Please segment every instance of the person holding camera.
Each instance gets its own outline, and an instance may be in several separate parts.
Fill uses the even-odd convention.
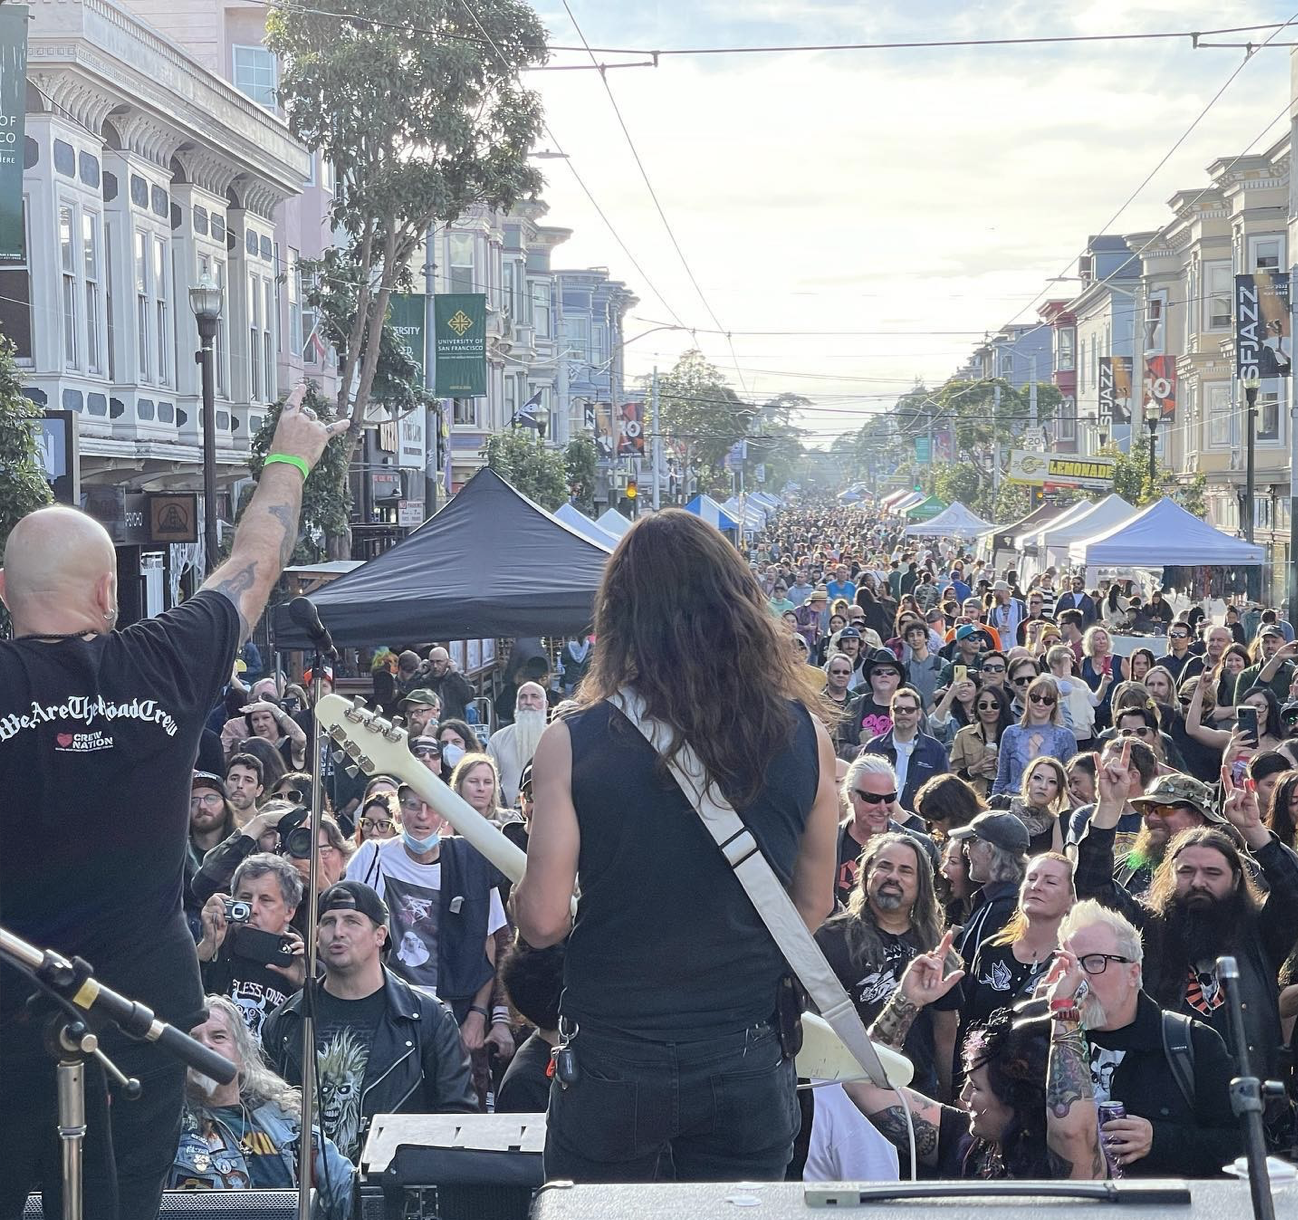
[[[258,853],[243,861],[236,870],[231,885],[232,898],[216,893],[205,902],[201,915],[204,935],[196,947],[206,992],[228,996],[239,1009],[252,1036],[259,1041],[266,1017],[300,989],[305,976],[305,943],[290,923],[304,895],[301,874],[286,858],[268,853]]]

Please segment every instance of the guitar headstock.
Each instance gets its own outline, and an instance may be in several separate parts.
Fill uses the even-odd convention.
[[[322,697],[315,709],[318,720],[329,737],[352,762],[348,769],[352,775],[358,769],[368,775],[393,773],[409,765],[411,758],[407,744],[407,735],[402,718],[398,715],[389,720],[367,707],[365,701],[359,697],[349,700],[336,693]]]

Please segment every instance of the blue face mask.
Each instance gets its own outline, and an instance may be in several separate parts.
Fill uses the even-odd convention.
[[[437,847],[440,841],[440,833],[435,831],[423,839],[416,838],[409,832],[403,830],[402,837],[404,844],[413,852],[417,854],[425,854]]]

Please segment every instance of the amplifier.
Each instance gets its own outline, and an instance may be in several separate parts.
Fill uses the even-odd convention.
[[[789,1182],[722,1184],[578,1185],[562,1182],[549,1183],[537,1193],[530,1220],[729,1220],[795,1220],[815,1215],[820,1209],[854,1210],[862,1216],[909,1217],[920,1220],[1034,1220],[1042,1208],[1070,1206],[1086,1220],[1244,1220],[1252,1214],[1248,1183],[1231,1180],[1180,1182],[1135,1180],[1111,1182],[933,1182],[808,1184]],[[1276,1216],[1298,1216],[1298,1185],[1274,1191]]]
[[[164,1191],[158,1220],[294,1220],[298,1214],[298,1191],[294,1190],[249,1189],[224,1191]],[[29,1197],[23,1210],[23,1220],[44,1220],[41,1196],[36,1194]]]
[[[456,1114],[434,1115],[401,1114],[374,1116],[360,1161],[360,1175],[366,1191],[381,1187],[388,1217],[439,1216],[447,1220],[526,1220],[534,1192],[543,1182],[542,1157],[545,1135],[544,1114]]]

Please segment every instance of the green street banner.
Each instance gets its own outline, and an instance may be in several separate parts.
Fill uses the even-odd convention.
[[[434,326],[436,361],[435,395],[439,397],[473,397],[486,395],[486,294],[449,294],[434,296]]]
[[[0,6],[0,262],[25,262],[25,239],[23,221],[23,187],[27,53],[28,5]]]
[[[417,382],[421,387],[425,385],[426,323],[425,294],[404,294],[392,293],[389,297],[389,309],[388,328],[395,335],[401,338],[418,370]]]

